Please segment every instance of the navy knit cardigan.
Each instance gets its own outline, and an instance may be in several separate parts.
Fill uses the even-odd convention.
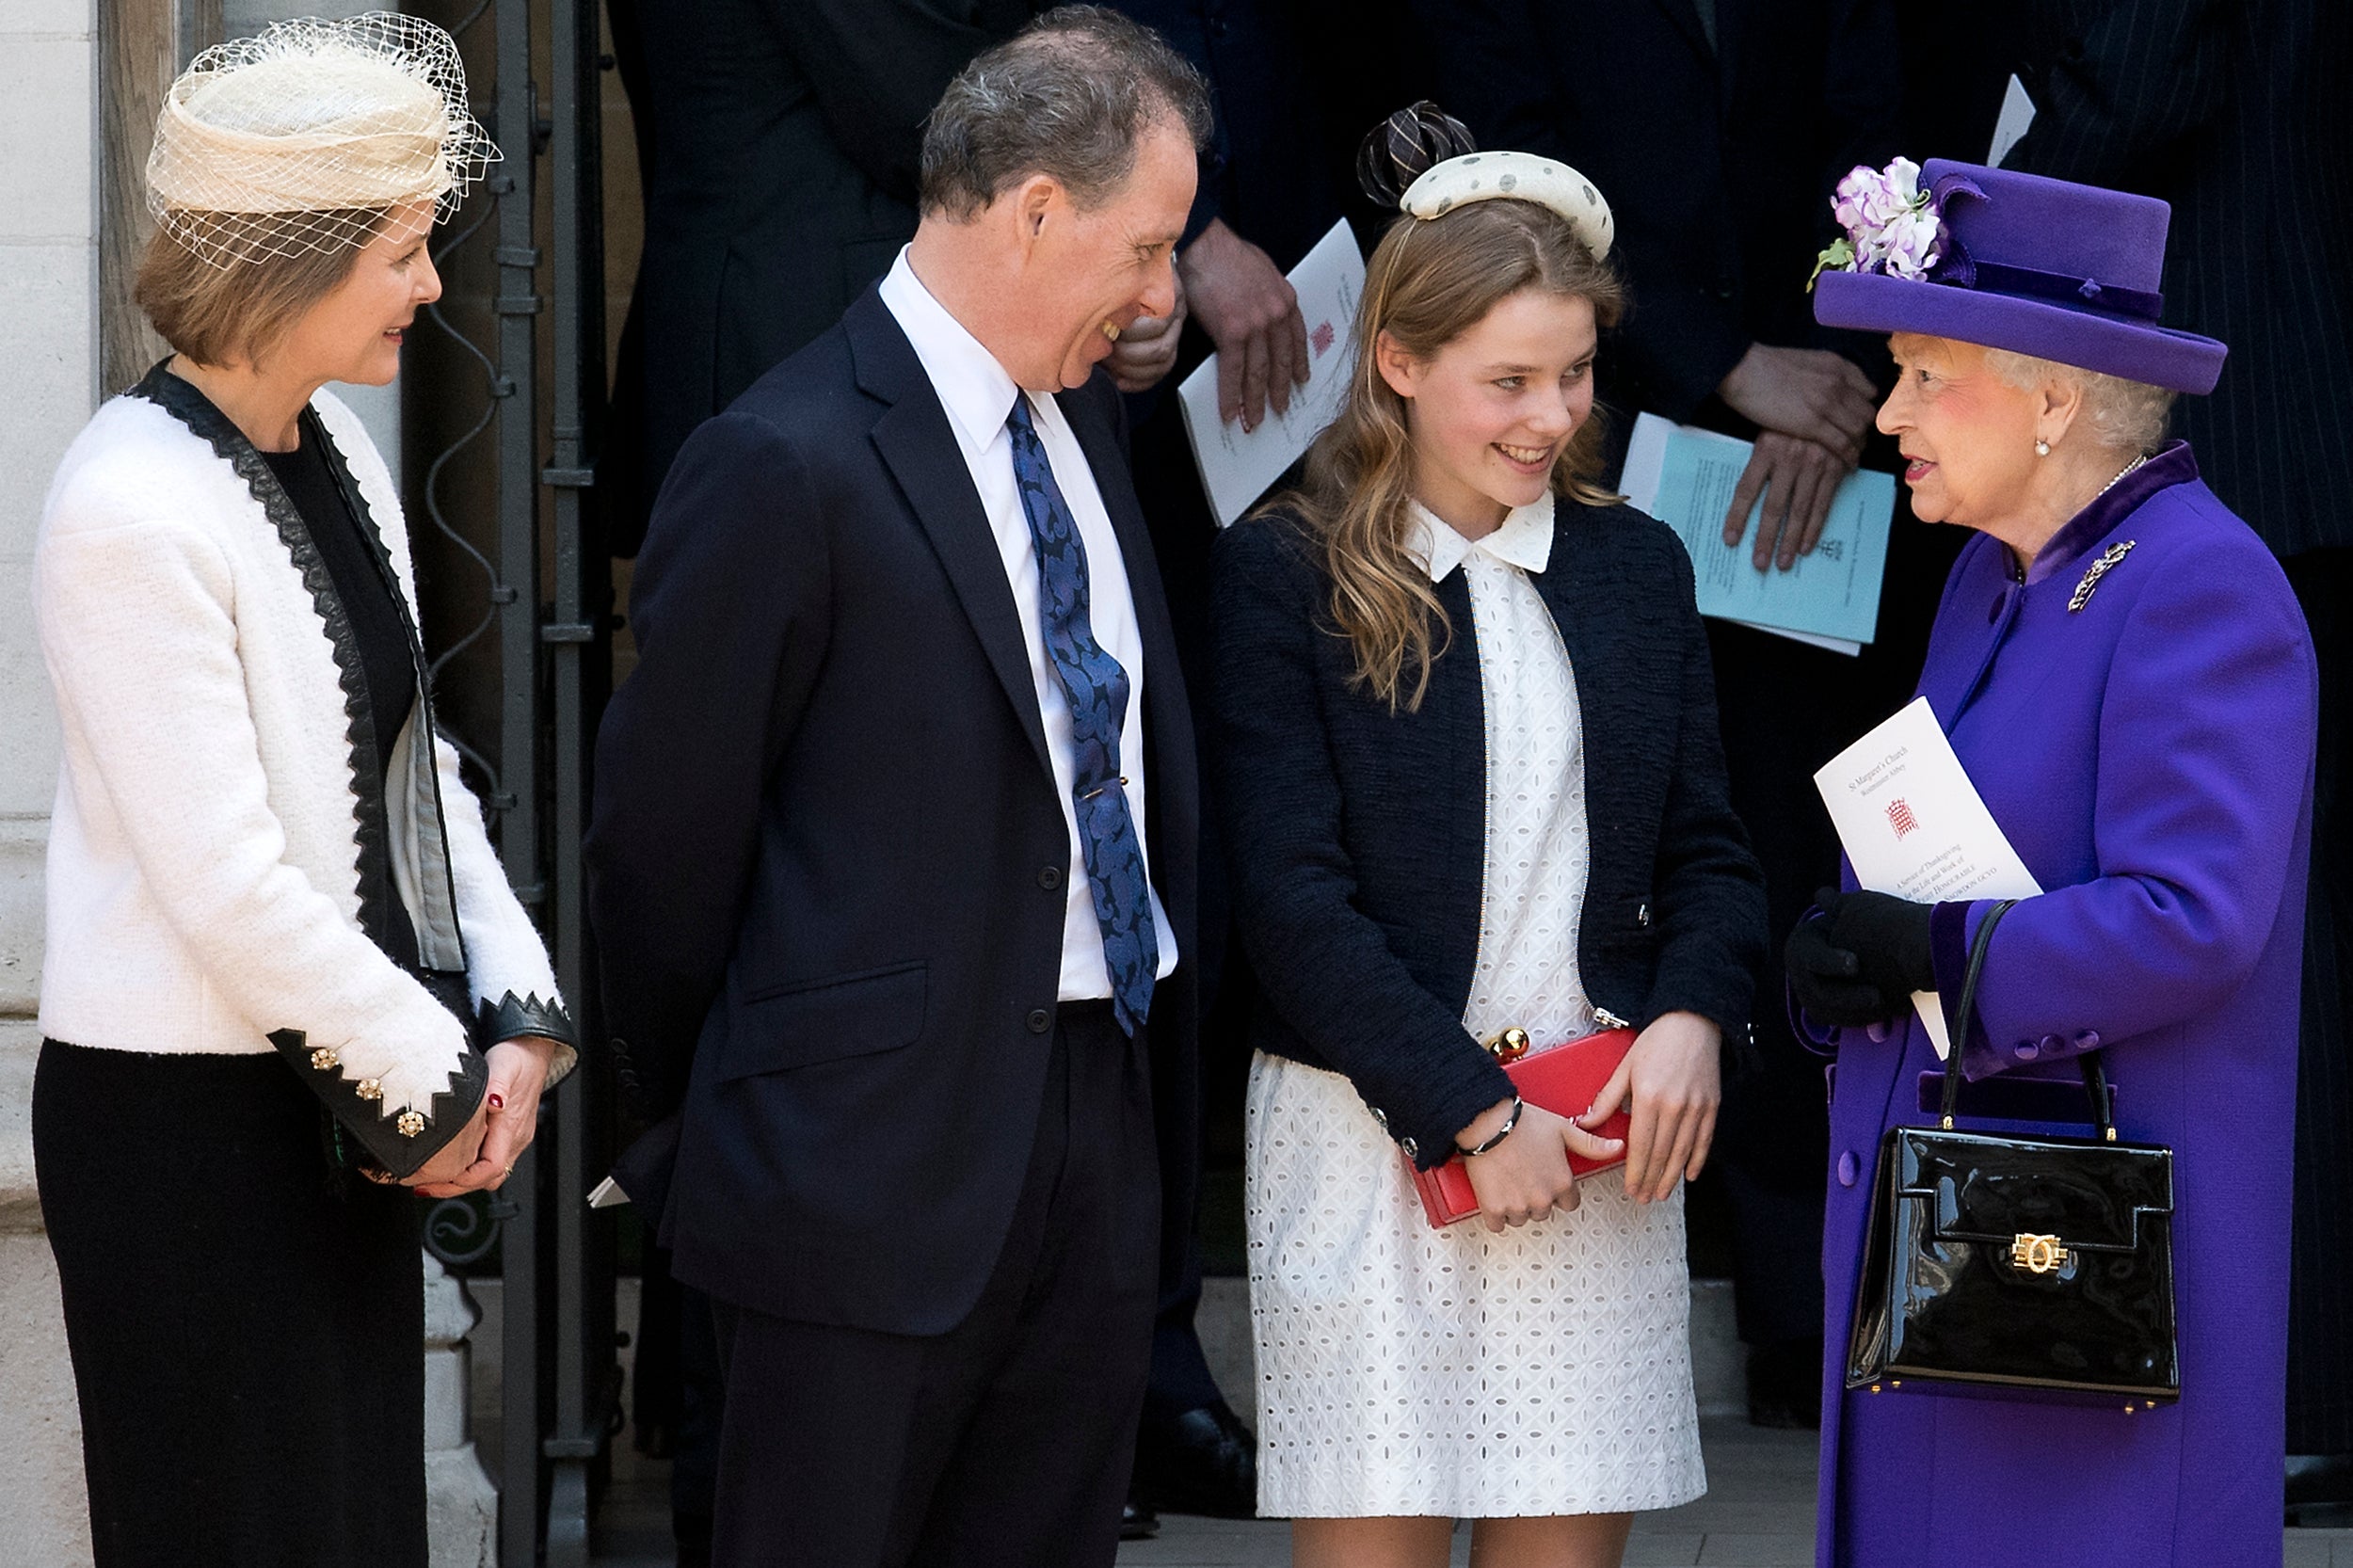
[[[1320,549],[1295,516],[1278,510],[1226,529],[1214,547],[1213,792],[1230,864],[1235,917],[1263,992],[1251,1031],[1257,1048],[1344,1074],[1425,1168],[1448,1158],[1457,1131],[1512,1092],[1500,1067],[1463,1026],[1481,932],[1486,792],[1483,696],[1467,583],[1459,569],[1435,586],[1452,630],[1418,710],[1396,712],[1353,682],[1353,648],[1333,624]],[[1747,1050],[1749,1010],[1767,934],[1763,877],[1729,801],[1709,664],[1688,558],[1671,530],[1627,506],[1592,507],[1561,499],[1547,570],[1530,576],[1561,631],[1579,688],[1592,857],[1579,936],[1580,974],[1595,1007],[1641,1027],[1667,1011],[1692,1011],[1720,1024],[1729,1050]]]

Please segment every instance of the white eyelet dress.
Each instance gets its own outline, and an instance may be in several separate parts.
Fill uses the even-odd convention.
[[[1253,1064],[1247,1109],[1246,1203],[1258,1388],[1259,1512],[1271,1517],[1524,1516],[1627,1512],[1676,1506],[1705,1492],[1688,1338],[1689,1299],[1681,1193],[1652,1207],[1630,1203],[1615,1171],[1583,1183],[1577,1210],[1492,1236],[1477,1222],[1430,1228],[1398,1149],[1345,1077],[1261,1053]],[[1467,576],[1484,696],[1489,788],[1482,926],[1465,1028],[1483,1040],[1516,1023],[1541,1045],[1577,1038],[1596,1028],[1577,968],[1577,933],[1590,866],[1579,709],[1574,674],[1553,617],[1527,575],[1547,563],[1554,522],[1549,496],[1475,544],[1423,513],[1419,550],[1437,582],[1459,565]]]

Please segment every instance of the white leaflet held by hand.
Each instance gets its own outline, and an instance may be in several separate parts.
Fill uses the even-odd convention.
[[[1818,769],[1814,777],[1861,888],[1922,903],[2028,897],[2043,891],[1986,808],[1923,696]],[[1942,1005],[1934,992],[1920,992],[1913,1000],[1941,1059],[1951,1054]]]
[[[1365,262],[1346,219],[1338,220],[1289,274],[1307,334],[1309,380],[1292,389],[1288,410],[1277,416],[1270,404],[1266,417],[1252,432],[1221,419],[1218,405],[1218,356],[1212,353],[1177,388],[1179,404],[1205,491],[1219,527],[1228,526],[1257,502],[1338,414],[1355,360],[1353,325],[1365,277]]]

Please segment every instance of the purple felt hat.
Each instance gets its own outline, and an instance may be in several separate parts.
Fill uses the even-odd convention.
[[[1880,332],[1910,332],[1980,344],[2184,392],[2211,392],[2228,351],[2222,342],[2161,327],[2161,274],[2170,207],[2159,200],[1980,166],[1931,159],[1918,171],[1927,193],[1914,222],[1942,218],[1922,266],[1907,265],[1899,239],[1895,261],[1887,260],[1888,232],[1858,224],[1857,179],[1872,184],[1889,178],[1858,168],[1834,203],[1859,258],[1826,256],[1815,286],[1815,313],[1823,326]],[[1859,263],[1869,270],[1836,270]]]

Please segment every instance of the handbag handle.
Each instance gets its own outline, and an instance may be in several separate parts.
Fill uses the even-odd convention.
[[[1973,939],[1958,1007],[1948,1017],[1952,1052],[1944,1073],[1941,1128],[1949,1131],[1954,1128],[1962,1074],[1960,1060],[1975,1019],[1978,988],[1995,926],[2019,901],[2012,899],[1997,902],[1981,920]],[[2117,1141],[2112,1112],[2112,1096],[2099,1051],[2080,1054],[2078,1063],[2095,1124],[2105,1143]]]

